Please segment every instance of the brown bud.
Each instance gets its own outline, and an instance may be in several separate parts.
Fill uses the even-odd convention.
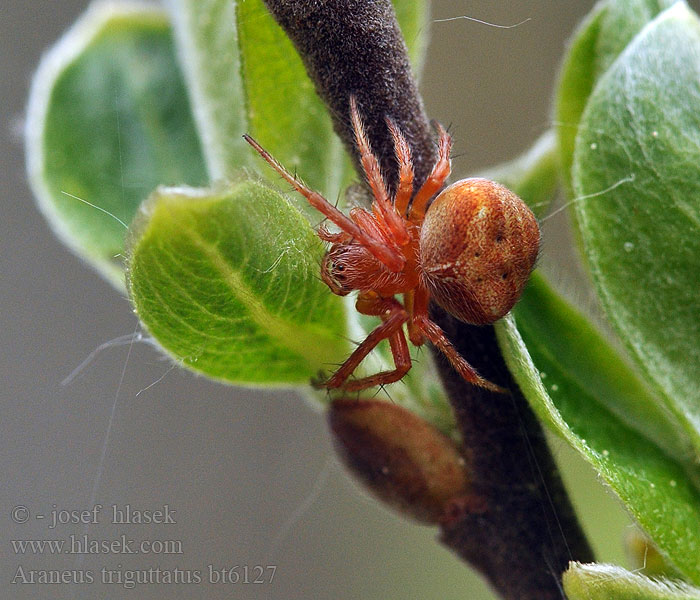
[[[469,485],[464,460],[455,444],[433,426],[404,408],[384,401],[339,399],[331,405],[329,419],[337,450],[350,470],[379,498],[413,518],[428,523],[438,523],[450,499],[467,494]]]

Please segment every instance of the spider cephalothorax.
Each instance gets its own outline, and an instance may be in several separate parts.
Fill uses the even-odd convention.
[[[492,181],[476,178],[461,180],[444,189],[428,207],[429,202],[442,187],[450,172],[451,136],[439,124],[438,160],[424,184],[413,195],[413,170],[408,143],[396,125],[388,118],[387,125],[393,137],[400,180],[393,198],[389,197],[376,157],[372,154],[354,98],[350,98],[350,113],[362,165],[374,196],[371,211],[356,207],[347,216],[288,172],[250,136],[244,137],[308,202],[339,228],[338,234],[319,227],[319,237],[331,245],[323,260],[321,272],[323,280],[334,294],[343,296],[358,291],[356,307],[359,312],[380,317],[382,321],[323,385],[328,388],[342,388],[349,391],[399,381],[412,366],[404,330],[406,324],[409,339],[415,346],[429,341],[441,351],[465,380],[495,391],[502,389],[481,377],[455,349],[438,325],[429,319],[428,305],[431,298],[457,318],[471,324],[484,325],[500,319],[511,309],[521,294],[536,260],[540,236],[537,221],[527,206],[511,191]],[[353,380],[348,379],[363,359],[384,339],[388,338],[396,369]],[[403,303],[394,297],[403,293]]]

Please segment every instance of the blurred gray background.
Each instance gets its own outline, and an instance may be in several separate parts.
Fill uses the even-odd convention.
[[[333,455],[323,416],[292,392],[275,393],[226,387],[175,369],[144,345],[105,349],[66,387],[59,384],[93,349],[108,340],[136,331],[137,322],[127,301],[56,241],[36,208],[26,183],[20,130],[30,77],[41,55],[82,12],[87,3],[81,0],[3,0],[1,7],[1,193],[2,334],[0,539],[0,595],[9,598],[121,598],[422,599],[492,598],[484,582],[435,541],[436,530],[406,522],[370,500],[345,474]],[[504,25],[530,20],[513,29],[500,29],[460,19],[432,23],[433,37],[421,85],[429,114],[452,128],[455,139],[454,174],[463,176],[517,155],[549,127],[553,85],[568,36],[594,2],[550,0],[512,2],[437,0],[433,6],[433,19],[468,16]],[[167,504],[176,511],[177,524],[148,526],[92,525],[87,532],[91,537],[116,538],[123,533],[141,539],[181,539],[184,553],[178,557],[101,555],[85,558],[79,569],[163,567],[206,570],[206,566],[277,565],[272,585],[145,585],[129,591],[121,586],[12,585],[18,564],[27,569],[75,569],[75,556],[17,555],[11,548],[11,539],[61,538],[84,530],[75,526],[49,530],[46,522],[12,523],[11,507],[25,504],[32,513],[90,508],[94,486],[98,503],[153,508]],[[626,564],[621,542],[629,522],[613,498],[602,489],[587,466],[555,439],[553,446],[601,560]],[[587,290],[571,288],[572,266],[555,241],[565,227],[563,219],[551,219],[545,232],[543,264],[566,291],[586,301]],[[113,421],[101,471],[99,467],[112,411]]]

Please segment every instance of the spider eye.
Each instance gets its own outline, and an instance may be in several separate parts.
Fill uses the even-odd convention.
[[[341,281],[345,281],[347,277],[343,272],[345,271],[345,265],[341,263],[337,262],[332,262],[330,266],[331,273],[336,280]]]
[[[321,273],[322,279],[334,294],[342,296],[347,295],[353,288],[346,284],[347,276],[344,272],[346,268],[345,264],[338,260],[337,249],[331,249],[325,256],[322,264]]]

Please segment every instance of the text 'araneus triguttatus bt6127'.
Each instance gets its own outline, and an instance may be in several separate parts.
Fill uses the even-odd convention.
[[[382,321],[322,386],[353,391],[398,381],[410,370],[411,360],[404,330],[405,324],[410,342],[418,346],[428,340],[441,351],[464,380],[494,391],[504,391],[500,387],[482,377],[456,350],[440,327],[429,318],[428,305],[431,298],[455,317],[467,323],[481,325],[492,323],[504,316],[518,300],[536,261],[540,238],[537,220],[525,203],[511,191],[494,182],[479,178],[462,179],[445,189],[430,203],[450,174],[451,137],[439,123],[438,159],[427,179],[414,196],[411,154],[406,139],[393,121],[387,117],[386,123],[393,138],[399,173],[399,182],[393,199],[389,196],[377,159],[372,153],[355,100],[350,98],[350,114],[362,165],[374,196],[371,211],[355,206],[347,216],[292,175],[250,136],[243,136],[276,171],[340,230],[334,234],[321,225],[318,230],[319,238],[331,244],[322,262],[321,276],[332,292],[341,296],[357,290],[356,309],[362,314],[379,316]],[[349,379],[361,361],[385,338],[389,342],[395,365],[395,369],[356,379]],[[403,293],[403,303],[395,297]]]

